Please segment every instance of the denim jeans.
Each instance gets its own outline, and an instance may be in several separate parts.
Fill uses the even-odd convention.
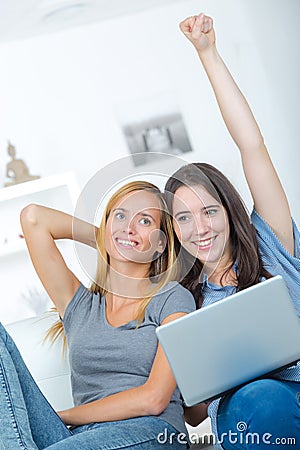
[[[293,449],[300,448],[300,382],[285,381],[274,379],[261,379],[248,384],[244,386],[232,394],[227,396],[221,401],[217,419],[218,435],[218,439],[225,450],[256,449],[270,449],[272,446],[279,449]]]
[[[63,422],[48,402],[36,384],[25,364],[14,342],[0,323],[0,450],[40,450],[44,449],[53,450],[98,450],[127,449],[138,450],[157,449],[166,450],[171,449],[176,450],[188,448],[186,444],[182,444],[176,438],[179,432],[165,421],[153,416],[141,417],[114,422],[94,423],[69,429]],[[160,432],[172,437],[172,442],[168,438],[167,442],[160,443],[157,438]]]

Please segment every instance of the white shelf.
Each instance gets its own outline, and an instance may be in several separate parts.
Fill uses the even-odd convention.
[[[66,185],[69,189],[70,194],[72,198],[72,202],[75,203],[79,193],[79,191],[75,177],[74,172],[67,172],[67,173],[44,177],[34,180],[6,187],[0,189],[0,202],[14,199],[40,192],[57,187]]]
[[[0,189],[0,257],[2,264],[4,257],[18,253],[27,249],[25,242],[20,236],[21,230],[20,221],[19,219],[21,210],[30,203],[35,203],[59,209],[69,213],[73,213],[79,194],[79,188],[73,171],[65,173],[46,177],[3,188]]]

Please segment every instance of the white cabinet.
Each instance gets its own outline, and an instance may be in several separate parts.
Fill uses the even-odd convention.
[[[0,189],[0,281],[1,285],[0,308],[0,322],[8,323],[38,314],[51,305],[31,263],[25,242],[21,236],[20,215],[22,208],[31,203],[35,203],[55,208],[73,214],[79,193],[79,188],[74,175],[72,172],[43,178]],[[62,241],[59,245],[71,266],[77,267],[71,242]]]

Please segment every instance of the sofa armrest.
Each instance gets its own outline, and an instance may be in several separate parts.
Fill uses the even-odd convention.
[[[63,355],[61,340],[54,343],[44,340],[45,334],[58,317],[55,313],[47,313],[40,316],[34,317],[16,322],[6,325],[6,328],[16,343],[25,362],[37,384],[49,402],[55,410],[60,410],[69,408],[73,406],[71,391],[70,374],[70,369],[67,354]]]

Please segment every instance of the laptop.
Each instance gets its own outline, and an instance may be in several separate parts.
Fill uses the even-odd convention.
[[[190,406],[219,397],[251,381],[283,368],[296,364],[300,357],[300,322],[284,281],[281,276],[276,276],[187,315],[172,322],[158,327],[156,333],[165,353],[175,377],[186,406]]]

